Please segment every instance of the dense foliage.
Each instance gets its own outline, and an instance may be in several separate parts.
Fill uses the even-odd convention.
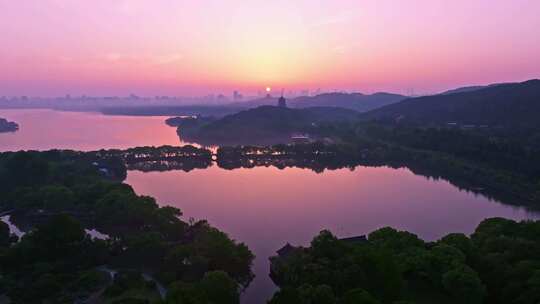
[[[465,188],[474,189],[480,189],[487,194],[506,202],[536,207],[540,198],[540,143],[536,137],[540,138],[540,129],[536,132],[531,131],[526,133],[519,129],[485,130],[468,130],[441,128],[428,128],[371,124],[362,124],[356,129],[351,142],[358,143],[363,146],[367,140],[378,144],[378,151],[394,151],[391,156],[386,156],[387,160],[400,162],[414,169],[419,168],[418,172],[426,171],[432,175],[439,175]],[[385,154],[377,152],[379,156]]]
[[[394,167],[407,167],[415,173],[437,178],[443,178],[461,188],[480,193],[506,203],[528,206],[539,209],[540,193],[540,129],[527,128],[485,128],[467,129],[456,127],[441,127],[415,126],[404,124],[373,122],[321,124],[317,130],[319,137],[329,137],[346,152],[344,157],[356,159],[357,164],[374,165],[388,165]]]
[[[535,136],[539,138],[520,137],[516,128],[512,134],[506,134],[501,131],[485,130],[468,131],[459,129],[447,128],[423,128],[415,127],[370,125],[364,129],[365,135],[385,141],[416,149],[443,152],[464,159],[484,164],[491,167],[517,172],[531,177],[540,176],[540,132]]]
[[[435,242],[426,242],[411,233],[390,228],[383,228],[372,232],[364,242],[353,242],[338,239],[328,231],[323,231],[313,239],[309,248],[297,247],[271,259],[271,277],[280,288],[269,303],[275,304],[294,303],[318,304],[345,303],[361,304],[410,303],[494,303],[536,304],[540,299],[540,222],[517,222],[500,218],[485,219],[470,237],[462,234],[450,234]]]
[[[197,128],[214,121],[218,119],[212,116],[207,117],[193,116],[188,116],[186,117],[173,117],[166,119],[165,123],[170,126],[174,127],[193,128]]]
[[[198,286],[210,280],[220,285],[215,285],[237,300],[239,292],[249,284],[253,277],[250,267],[254,257],[247,247],[232,240],[224,233],[212,227],[204,221],[186,223],[180,219],[181,211],[172,207],[159,207],[153,198],[136,194],[130,186],[110,178],[101,168],[110,161],[108,168],[113,170],[113,159],[100,159],[98,164],[94,161],[95,153],[88,153],[65,151],[21,152],[0,154],[0,212],[9,211],[13,222],[22,227],[28,228],[29,232],[15,243],[5,224],[0,222],[0,294],[6,293],[13,303],[72,303],[76,300],[99,298],[104,303],[150,303],[161,298],[156,289],[158,283],[164,286],[178,286],[183,284]],[[85,229],[96,229],[107,237],[102,240],[91,237]],[[236,303],[231,301],[211,302],[206,298],[196,303]],[[119,271],[114,280],[110,276]]]
[[[86,234],[80,223],[73,218],[63,215],[52,217],[48,222],[38,225],[36,229],[24,236],[21,241],[10,247],[6,247],[0,258],[0,273],[2,273],[4,290],[14,303],[39,303],[56,299],[60,303],[70,303],[79,297],[83,297],[97,290],[107,277],[96,281],[87,280],[93,269],[105,261],[107,254],[107,244],[102,241],[92,241]]]
[[[473,125],[477,126],[484,125],[490,127],[513,127],[536,128],[540,127],[538,116],[540,109],[540,80],[535,79],[520,83],[503,84],[494,86],[490,86],[476,90],[406,99],[400,102],[379,108],[365,114],[363,118],[384,121],[398,121],[402,123],[418,125],[435,125],[439,126],[454,123],[461,125]]]
[[[231,145],[242,144],[262,144],[285,143],[290,141],[291,134],[298,132],[309,132],[317,124],[323,122],[346,121],[352,121],[357,119],[358,112],[347,109],[328,107],[297,109],[286,108],[271,106],[262,106],[257,108],[244,111],[223,117],[223,118],[205,123],[190,122],[178,128],[178,133],[181,138],[195,141],[201,143],[214,145],[219,144]]]

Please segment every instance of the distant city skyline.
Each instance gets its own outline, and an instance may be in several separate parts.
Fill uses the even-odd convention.
[[[281,91],[274,91],[268,86],[264,91],[260,90],[248,93],[237,90],[232,91],[229,95],[225,92],[221,93],[213,93],[197,96],[167,95],[140,95],[132,93],[116,95],[98,95],[76,94],[65,94],[56,96],[24,95],[0,95],[0,100],[4,100],[17,99],[24,100],[40,98],[45,99],[81,100],[88,99],[151,99],[155,100],[182,99],[226,99],[230,101],[245,101],[257,98],[261,98],[269,96],[277,98],[281,96]],[[283,90],[283,95],[287,97],[314,96],[327,93],[343,93],[347,94],[356,93],[360,93],[355,91],[335,90],[324,91],[319,88],[312,90]]]
[[[0,51],[0,96],[35,96],[52,97],[70,95],[107,96],[126,96],[130,94],[145,96],[204,96],[210,94],[232,96],[235,90],[244,97],[264,94],[266,87],[295,92],[322,90],[370,93],[381,91],[417,95],[435,93],[462,86],[507,82],[517,82],[540,77],[540,1],[522,0],[455,0],[416,0],[398,1],[386,0],[300,1],[224,0],[186,1],[102,0],[86,1],[50,0],[0,1],[0,36],[2,40]]]

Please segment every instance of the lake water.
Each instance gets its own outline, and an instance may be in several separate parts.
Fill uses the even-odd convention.
[[[104,148],[125,148],[149,145],[179,145],[180,141],[176,133],[176,129],[164,124],[165,117],[141,117],[119,116],[108,116],[97,113],[85,113],[44,110],[0,110],[0,117],[19,123],[20,130],[13,133],[0,133],[0,151],[27,150],[31,149],[44,150],[57,148],[62,149],[70,149],[86,151],[97,150]]]
[[[237,240],[246,243],[257,256],[254,267],[257,276],[243,296],[243,303],[264,303],[276,289],[268,277],[269,268],[268,257],[287,242],[297,245],[308,245],[311,238],[323,229],[330,229],[340,237],[361,235],[386,225],[410,231],[428,240],[436,239],[450,232],[471,233],[482,219],[497,216],[515,219],[536,219],[540,216],[521,208],[511,207],[465,191],[461,191],[444,180],[431,180],[405,169],[358,167],[354,170],[342,169],[318,174],[306,169],[290,168],[282,170],[262,167],[251,169],[226,170],[215,166],[190,172],[176,171],[143,173],[138,171],[129,171],[126,183],[133,186],[137,193],[156,197],[161,204],[179,207],[186,218],[205,219]],[[0,150],[67,148],[83,150],[94,150],[102,148],[122,148],[145,145],[181,144],[174,129],[164,124],[164,117],[138,117],[108,116],[92,113],[77,113],[40,110],[0,110],[0,116],[20,123],[21,131],[10,134],[0,134]]]

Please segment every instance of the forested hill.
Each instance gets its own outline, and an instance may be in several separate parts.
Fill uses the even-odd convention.
[[[311,107],[329,106],[346,108],[355,110],[360,112],[364,112],[375,109],[380,107],[398,102],[406,98],[407,97],[401,95],[388,93],[378,93],[370,95],[366,95],[358,93],[349,94],[341,93],[328,93],[310,97],[300,97],[293,99],[290,103],[292,107],[300,108]]]
[[[354,110],[360,112],[364,112],[378,108],[387,105],[398,102],[406,98],[405,96],[391,93],[377,93],[369,95],[358,93],[354,93],[350,94],[346,93],[327,93],[314,96],[303,96],[287,100],[289,107],[296,108],[321,107],[339,107]],[[260,99],[234,104],[238,106],[251,107],[256,107],[266,105],[277,105],[277,98],[263,98]]]
[[[357,120],[359,113],[355,111],[347,109],[330,107],[319,107],[300,109],[283,108],[272,106],[262,106],[257,108],[244,111],[201,125],[197,125],[193,128],[181,125],[178,131],[181,137],[187,138],[201,142],[224,143],[248,143],[253,144],[276,143],[283,142],[282,140],[289,139],[292,133],[299,132],[306,132],[315,125],[322,122],[347,121]]]
[[[461,87],[445,91],[441,93],[440,94],[440,95],[444,95],[460,93],[469,92],[480,90],[485,88],[488,86],[468,86],[464,87]]]
[[[489,88],[502,85],[511,84],[513,83],[493,83],[495,84],[484,85],[470,86],[460,87],[453,89],[440,93],[440,95],[444,95],[469,92],[477,91],[482,89]]]
[[[406,123],[421,124],[446,125],[450,123],[478,125],[485,125],[491,127],[540,127],[539,117],[540,113],[540,80],[535,79],[520,83],[504,84],[471,91],[448,94],[412,98],[368,112],[362,116],[366,119]]]

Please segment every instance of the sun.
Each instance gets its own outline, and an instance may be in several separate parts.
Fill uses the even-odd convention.
[[[266,87],[266,92],[269,93],[270,93],[271,89],[270,87]]]

